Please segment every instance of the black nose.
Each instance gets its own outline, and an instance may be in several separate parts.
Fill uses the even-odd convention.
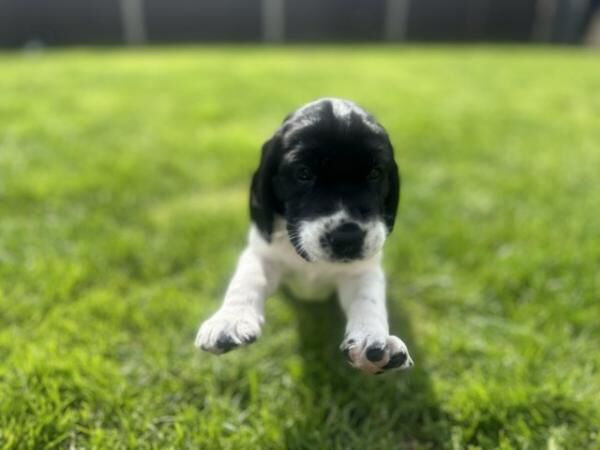
[[[365,232],[355,223],[347,222],[330,231],[326,236],[326,245],[330,247],[334,257],[341,259],[350,259],[359,257],[361,253]]]

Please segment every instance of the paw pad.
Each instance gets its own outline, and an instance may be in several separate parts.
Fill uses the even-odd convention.
[[[226,334],[221,334],[217,340],[216,343],[216,347],[222,351],[224,353],[225,353],[237,347],[239,344],[234,341],[231,336],[230,336]]]
[[[366,352],[366,356],[369,361],[373,362],[377,362],[383,359],[385,355],[385,347],[369,347]]]
[[[369,334],[359,335],[361,334],[347,336],[340,348],[345,356],[350,365],[364,372],[375,374],[380,374],[392,371],[404,370],[413,366],[413,362],[404,343],[397,336],[385,336]]]
[[[389,361],[383,368],[384,370],[401,367],[406,361],[407,359],[407,354],[403,352],[399,352],[394,355],[391,356]]]

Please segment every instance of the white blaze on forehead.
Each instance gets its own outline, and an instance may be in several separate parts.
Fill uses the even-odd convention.
[[[319,120],[320,109],[319,106],[325,103],[330,103],[335,117],[340,121],[345,122],[349,122],[350,118],[353,114],[363,119],[363,123],[374,131],[380,131],[380,128],[371,115],[355,103],[349,100],[331,97],[324,97],[308,103],[296,110],[286,122],[292,124],[294,131],[311,125],[315,123]]]
[[[311,109],[313,109],[317,106],[327,102],[331,103],[334,115],[339,119],[343,119],[347,117],[353,112],[362,116],[367,116],[366,112],[352,101],[344,99],[328,97],[315,100],[304,105],[295,111],[291,119],[297,119],[308,114]]]
[[[334,114],[337,118],[342,119],[347,119],[353,112],[362,116],[366,115],[364,111],[351,101],[339,99],[328,99],[332,104]]]

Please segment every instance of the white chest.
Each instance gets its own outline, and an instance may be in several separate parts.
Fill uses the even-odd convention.
[[[270,262],[271,269],[280,272],[280,283],[296,298],[309,301],[321,301],[329,299],[341,281],[363,270],[368,266],[379,264],[380,255],[370,259],[349,263],[335,263],[322,261],[318,262],[308,262],[299,256],[289,241],[285,228],[281,223],[273,234],[271,242],[267,243],[253,226],[250,232],[250,244],[256,252]]]
[[[289,269],[283,272],[282,277],[282,285],[296,298],[300,300],[311,301],[323,301],[328,299],[335,291],[335,283],[332,277],[324,276],[312,270],[297,270]]]

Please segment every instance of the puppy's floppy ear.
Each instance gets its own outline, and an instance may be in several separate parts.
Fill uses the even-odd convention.
[[[279,162],[278,161],[280,153],[281,139],[280,133],[276,133],[272,138],[265,142],[262,148],[262,152],[260,164],[253,176],[251,187],[250,200],[250,212],[251,218],[264,238],[270,242],[273,229],[275,213],[281,213],[273,188],[273,179],[276,173]]]
[[[393,229],[398,206],[400,194],[401,179],[398,167],[395,161],[394,160],[389,164],[388,173],[388,186],[387,193],[384,199],[384,220],[389,234]]]

